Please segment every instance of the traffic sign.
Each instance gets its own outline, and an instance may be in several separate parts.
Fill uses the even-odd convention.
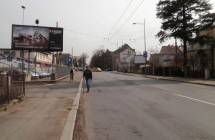
[[[143,56],[147,58],[148,54],[147,51],[144,51]]]

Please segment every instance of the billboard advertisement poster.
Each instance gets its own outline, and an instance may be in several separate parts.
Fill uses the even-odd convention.
[[[146,57],[145,57],[141,55],[136,55],[134,59],[134,63],[137,64],[145,64],[146,60]]]
[[[63,51],[63,28],[47,27],[35,26],[17,25],[12,25],[12,49],[15,50],[23,50],[42,51],[51,51],[49,52],[58,51]]]

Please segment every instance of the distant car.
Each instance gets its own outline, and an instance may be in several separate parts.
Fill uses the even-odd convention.
[[[39,77],[42,78],[50,77],[51,74],[47,72],[41,72],[40,74],[39,72]]]
[[[78,68],[79,71],[83,71],[83,68],[79,67]]]
[[[107,69],[104,70],[106,71],[113,71],[109,68]]]
[[[31,71],[31,76],[33,79],[37,79],[41,77],[40,76],[38,73],[32,72]]]
[[[97,72],[102,72],[101,68],[97,68]]]

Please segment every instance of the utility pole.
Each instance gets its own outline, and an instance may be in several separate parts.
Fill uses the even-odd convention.
[[[145,58],[145,62],[144,67],[145,67],[144,72],[146,78],[147,76],[147,70],[146,65],[147,67],[146,63],[147,65],[147,58],[148,54],[147,51],[146,38],[146,22],[144,18],[144,23],[133,23],[133,25],[137,25],[136,24],[140,25],[144,25],[144,48],[143,57]]]
[[[177,40],[175,36],[175,50],[176,54],[175,59],[175,65],[177,70],[177,58],[178,60],[177,55],[178,51],[177,53],[178,49],[177,44]]]
[[[144,74],[145,72],[145,77],[147,77],[147,70],[146,65],[147,67],[146,63],[147,65],[147,55],[146,46],[147,48],[146,43],[146,27],[145,29],[146,25],[146,22],[144,18],[144,48],[145,52],[144,50],[145,63],[145,67]]]
[[[73,46],[72,48],[72,67],[74,67],[74,59],[73,50]]]

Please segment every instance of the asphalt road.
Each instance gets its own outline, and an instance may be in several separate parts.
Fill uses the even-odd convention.
[[[215,140],[215,87],[211,87],[170,81],[155,80],[132,76],[116,74],[102,72],[100,73],[94,73],[93,87],[90,94],[86,95],[84,108],[85,110],[85,120],[86,134],[89,140]]]

